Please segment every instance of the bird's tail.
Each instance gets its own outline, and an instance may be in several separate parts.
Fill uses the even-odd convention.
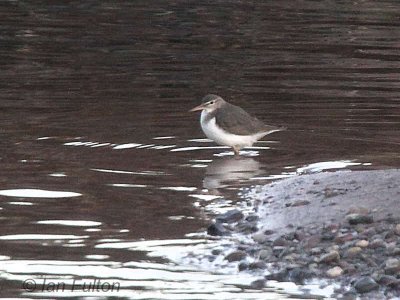
[[[281,126],[282,127],[274,126],[266,126],[265,135],[270,134],[275,132],[287,130],[287,127]]]

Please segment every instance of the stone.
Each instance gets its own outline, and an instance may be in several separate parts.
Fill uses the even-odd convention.
[[[261,261],[255,261],[257,262],[253,262],[249,264],[248,269],[251,270],[262,269],[266,269],[267,266],[265,262]]]
[[[268,248],[260,250],[259,254],[259,258],[265,260],[269,258],[272,254],[272,249]]]
[[[209,262],[211,262],[216,261],[214,260],[218,257],[216,256],[212,255],[210,256],[206,256],[206,258],[207,258]]]
[[[247,270],[249,266],[246,262],[240,262],[238,266],[238,270],[240,271]]]
[[[294,202],[290,205],[293,207],[302,206],[309,205],[310,203],[310,201],[306,200],[298,200]]]
[[[275,233],[275,231],[268,229],[264,231],[265,236],[266,235],[270,235],[274,233]]]
[[[318,235],[313,235],[313,236],[306,238],[303,242],[303,247],[307,249],[314,248],[321,242],[321,237]]]
[[[231,223],[240,221],[244,217],[243,213],[239,210],[238,209],[234,209],[226,212],[217,216],[216,219],[217,222],[224,223]]]
[[[331,241],[335,239],[335,234],[332,232],[326,232],[321,235],[321,240],[324,241]]]
[[[378,248],[385,248],[386,246],[386,244],[384,240],[379,238],[377,238],[373,240],[369,243],[369,248],[375,249]]]
[[[237,231],[246,234],[253,233],[258,231],[257,223],[249,222],[245,221],[247,222],[239,222],[236,227]]]
[[[395,247],[392,249],[391,250],[389,254],[392,256],[396,256],[400,255],[400,249],[399,247]]]
[[[287,252],[286,251],[287,248],[283,246],[274,246],[272,250],[273,250],[273,255],[277,257],[280,257]]]
[[[321,254],[322,250],[320,247],[315,247],[311,249],[310,252],[312,255],[317,255]]]
[[[230,262],[239,261],[243,259],[247,256],[246,252],[239,250],[237,251],[232,252],[225,257],[225,260],[229,260],[227,261]]]
[[[331,278],[335,278],[342,275],[343,273],[343,269],[341,267],[337,266],[336,266],[332,268],[331,268],[326,271],[326,275]]]
[[[276,239],[273,242],[273,246],[286,246],[290,243],[287,240],[282,237],[280,237]]]
[[[357,272],[357,269],[355,265],[354,267],[354,265],[347,262],[343,260],[339,262],[339,266],[342,268],[345,273],[349,274],[353,274]]]
[[[256,242],[260,244],[262,244],[268,241],[268,237],[263,233],[256,233],[252,235],[252,239]]]
[[[299,241],[303,241],[307,236],[307,234],[302,230],[296,230],[294,233],[294,238]]]
[[[296,239],[296,235],[294,231],[287,233],[281,236],[281,238],[283,238],[286,242],[288,241],[292,241]]]
[[[392,227],[388,224],[382,223],[377,223],[375,226],[376,232],[380,234],[383,233],[387,233],[391,228]]]
[[[374,280],[370,277],[362,277],[354,283],[354,288],[360,293],[366,293],[379,288],[379,286],[375,280]]]
[[[366,228],[366,229],[362,231],[362,234],[367,237],[370,237],[376,234],[376,229],[373,227],[369,227],[371,228]]]
[[[254,289],[260,289],[264,288],[266,284],[266,280],[264,279],[258,279],[260,280],[256,280],[250,283],[250,287]]]
[[[301,268],[297,267],[299,268],[295,268],[289,271],[289,279],[295,283],[298,284],[304,284],[305,280],[310,278],[314,276],[315,274],[311,271],[305,268]]]
[[[356,292],[354,291],[345,291],[342,296],[341,298],[340,296],[340,300],[357,300],[358,298],[358,296]]]
[[[358,256],[362,251],[362,248],[360,247],[353,247],[349,248],[346,252],[346,255],[345,256],[350,258]]]
[[[347,213],[348,214],[358,214],[367,215],[370,211],[370,210],[364,207],[350,207],[350,208]]]
[[[332,251],[328,253],[321,256],[319,260],[320,263],[325,263],[338,262],[340,259],[340,255],[338,251]]]
[[[257,215],[251,214],[253,215],[249,215],[244,219],[249,222],[254,222],[259,220],[259,217]]]
[[[398,285],[400,280],[395,277],[390,275],[381,275],[378,280],[379,284],[386,285],[384,286],[389,286]]]
[[[355,246],[359,247],[364,248],[368,247],[369,243],[369,241],[367,240],[360,240],[356,242],[355,245]]]
[[[396,246],[396,242],[395,241],[393,242],[394,241],[388,242],[386,240],[386,246],[388,253],[391,253]]]
[[[329,198],[337,196],[341,194],[342,194],[344,193],[338,190],[334,189],[332,189],[327,187],[327,188],[324,189],[324,194],[325,198]]]
[[[352,225],[363,224],[368,224],[373,223],[373,219],[372,215],[367,215],[354,213],[346,216],[346,220]]]
[[[400,235],[400,224],[397,224],[395,227],[394,231],[396,235]]]
[[[230,233],[222,224],[217,222],[218,223],[212,223],[207,229],[207,234],[214,236],[220,236],[229,235]]]
[[[337,243],[341,244],[346,242],[349,241],[353,240],[354,238],[353,234],[349,233],[345,233],[347,234],[340,234],[334,238],[334,242]]]
[[[385,263],[385,267],[384,269],[386,274],[393,274],[391,275],[397,274],[400,270],[400,260],[396,258],[388,258]]]
[[[287,279],[288,275],[288,271],[286,268],[277,272],[266,275],[265,278],[268,280],[275,280],[280,282],[288,280]]]
[[[211,252],[212,255],[218,255],[222,253],[222,250],[220,249],[213,249]]]

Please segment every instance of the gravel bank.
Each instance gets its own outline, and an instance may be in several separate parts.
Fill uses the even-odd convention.
[[[255,214],[246,215],[237,210],[218,216],[207,232],[212,235],[229,235],[240,233],[250,236],[249,242],[239,244],[228,253],[216,253],[212,255],[225,255],[226,260],[234,264],[243,272],[262,271],[265,275],[264,280],[257,280],[254,285],[261,288],[268,280],[291,281],[301,284],[315,278],[323,279],[342,284],[336,291],[334,297],[340,299],[392,299],[400,296],[400,170],[380,170],[376,171],[346,171],[301,175],[247,190],[244,195],[254,204]]]

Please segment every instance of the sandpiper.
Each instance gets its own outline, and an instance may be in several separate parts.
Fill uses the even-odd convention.
[[[239,155],[239,151],[243,148],[252,146],[256,141],[269,134],[278,131],[284,130],[286,128],[266,125],[255,117],[250,115],[246,111],[239,107],[229,103],[219,96],[212,94],[208,94],[202,100],[202,104],[190,110],[191,111],[202,111],[200,121],[202,129],[206,136],[218,144],[232,147],[235,155]]]

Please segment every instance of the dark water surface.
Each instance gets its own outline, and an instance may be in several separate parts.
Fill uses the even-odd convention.
[[[237,194],[240,188],[303,172],[311,172],[334,168],[375,169],[399,167],[400,83],[400,3],[396,1],[366,1],[167,1],[3,1],[0,5],[0,125],[1,130],[0,179],[0,295],[6,297],[123,297],[139,299],[280,299],[299,292],[291,285],[269,287],[262,292],[250,289],[245,285],[255,278],[248,274],[236,274],[236,270],[218,271],[209,266],[192,266],[180,257],[185,253],[211,247],[220,241],[206,241],[204,231],[213,215],[236,206],[247,206]],[[284,125],[289,129],[271,136],[245,151],[243,160],[234,160],[230,151],[205,140],[198,123],[199,116],[187,113],[205,94],[213,92],[245,108],[269,124]],[[78,285],[95,278],[122,285],[119,292],[85,291]],[[64,283],[68,286],[62,291],[47,290],[49,282]]]

